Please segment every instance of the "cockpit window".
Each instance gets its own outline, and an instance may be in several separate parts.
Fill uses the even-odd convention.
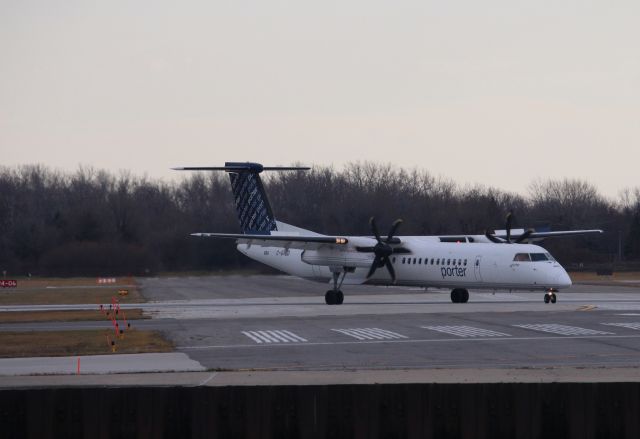
[[[545,253],[545,254],[547,257],[549,261],[554,261],[554,262],[556,261],[554,257],[549,253]]]
[[[530,254],[532,262],[533,261],[547,261],[548,259],[547,255],[543,253],[533,253],[531,254]]]
[[[528,253],[517,253],[514,258],[514,261],[523,262],[527,262],[531,260]]]

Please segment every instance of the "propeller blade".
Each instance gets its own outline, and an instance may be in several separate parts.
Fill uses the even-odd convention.
[[[373,233],[378,242],[381,242],[381,238],[375,221],[375,218],[372,216],[370,219],[370,226]]]
[[[505,242],[488,231],[485,231],[485,236],[491,241],[495,243],[503,243]]]
[[[403,221],[402,219],[398,219],[393,222],[393,223],[387,237],[387,243],[389,243],[395,234],[395,233],[400,225],[401,225]]]
[[[515,240],[515,243],[520,243],[528,239],[531,234],[536,231],[533,229],[529,229],[526,231]]]
[[[380,258],[377,256],[376,255],[372,264],[366,277],[369,278],[373,275],[379,266],[381,261],[380,262]]]
[[[506,239],[507,243],[511,243],[511,238],[510,240],[511,234],[511,230],[513,219],[513,211],[511,211],[507,214],[505,227],[506,229]]]
[[[393,282],[394,284],[396,280],[396,278],[395,270],[389,258],[385,258],[385,263],[386,267],[389,272],[390,275]]]

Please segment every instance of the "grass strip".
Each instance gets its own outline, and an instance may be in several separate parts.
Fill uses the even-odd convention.
[[[95,321],[108,320],[108,317],[96,309],[97,310],[73,310],[51,311],[16,311],[0,312],[0,323],[23,323],[46,322],[60,322],[83,321]],[[124,315],[127,320],[137,320],[151,318],[143,314],[143,309],[136,308],[124,310]],[[118,321],[123,320],[123,315],[118,315]]]
[[[0,358],[65,356],[100,355],[112,353],[112,348],[108,341],[115,340],[116,354],[169,352],[173,351],[172,343],[165,339],[159,331],[153,331],[132,329],[124,332],[124,337],[114,339],[114,331],[101,329],[100,330],[50,331],[20,332],[0,332]]]
[[[45,288],[34,290],[26,290],[14,289],[0,290],[0,305],[20,305],[53,304],[85,304],[90,303],[101,304],[110,304],[113,297],[117,297],[121,303],[140,303],[145,301],[137,288],[128,288],[128,296],[119,296],[117,288],[99,288],[95,287],[77,288],[71,288],[57,287],[50,289]]]

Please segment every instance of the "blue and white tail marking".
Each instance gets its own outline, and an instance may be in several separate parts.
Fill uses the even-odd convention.
[[[277,230],[276,222],[268,199],[258,172],[249,169],[249,171],[229,172],[236,210],[242,233],[249,234],[270,234],[271,231]],[[233,163],[225,163],[226,166],[235,164]]]

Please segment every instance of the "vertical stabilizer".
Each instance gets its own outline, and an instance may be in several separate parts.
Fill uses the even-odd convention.
[[[241,228],[243,233],[252,234],[270,234],[271,231],[277,230],[276,221],[271,207],[258,172],[252,171],[242,171],[240,172],[229,172],[236,210]]]

